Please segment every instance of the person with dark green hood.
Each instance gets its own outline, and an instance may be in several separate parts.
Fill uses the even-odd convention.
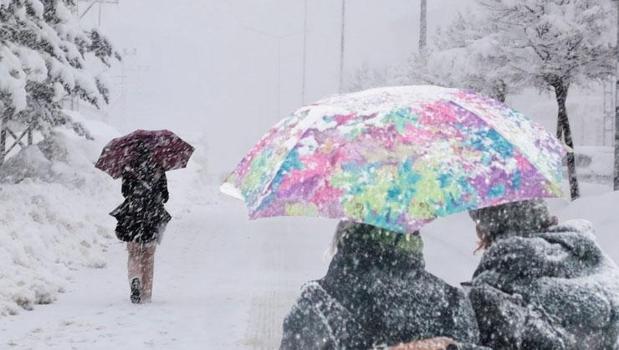
[[[574,220],[559,225],[542,201],[534,200],[506,204],[472,211],[470,216],[475,220],[481,248],[486,249],[473,278],[469,295],[478,320],[481,344],[497,349],[512,350],[606,350],[619,349],[619,275],[617,267],[601,250],[596,241],[591,224],[583,220]]]
[[[365,224],[340,221],[334,239],[338,249],[324,278],[305,285],[300,297],[285,320],[283,326],[282,350],[327,349],[369,349],[379,346],[393,346],[418,340],[437,338],[453,340],[447,345],[435,349],[479,349],[474,345],[478,340],[478,330],[473,310],[463,291],[448,284],[426,271],[423,255],[423,242],[418,232],[407,234],[396,233]],[[440,340],[436,344],[446,344]]]

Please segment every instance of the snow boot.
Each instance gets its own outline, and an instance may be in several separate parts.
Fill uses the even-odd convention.
[[[130,299],[133,304],[139,304],[141,301],[141,284],[140,279],[136,277],[131,280],[130,288],[131,286],[131,292]]]

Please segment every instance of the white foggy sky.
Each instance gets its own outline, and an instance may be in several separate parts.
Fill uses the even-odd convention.
[[[126,76],[123,98],[116,97],[109,109],[110,120],[125,131],[135,128],[167,128],[182,134],[201,135],[207,142],[211,170],[216,173],[232,169],[244,154],[276,121],[301,105],[303,0],[120,0],[119,5],[107,5],[103,8],[102,31],[112,39],[119,50],[135,48],[135,55],[127,55],[111,74],[113,82],[118,82],[123,67]],[[349,75],[364,63],[374,67],[400,62],[417,48],[419,21],[419,0],[347,0],[346,70]],[[337,0],[309,0],[308,14],[307,103],[337,91],[338,78],[341,2]],[[475,3],[471,0],[429,0],[429,30],[448,21],[459,11]],[[280,44],[280,95],[278,116],[278,40]],[[86,20],[93,24],[98,11],[93,9]],[[114,96],[120,96],[122,91],[117,87]]]

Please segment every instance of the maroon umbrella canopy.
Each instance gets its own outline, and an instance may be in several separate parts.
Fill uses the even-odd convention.
[[[137,130],[125,136],[113,139],[105,146],[100,157],[95,165],[95,167],[106,172],[114,178],[120,177],[125,167],[134,159],[139,155],[136,149],[139,145],[145,146],[152,153],[151,160],[159,164],[166,171],[182,168],[186,167],[188,161],[194,150],[193,146],[184,141],[174,133],[168,130],[158,130],[154,131],[146,130]]]

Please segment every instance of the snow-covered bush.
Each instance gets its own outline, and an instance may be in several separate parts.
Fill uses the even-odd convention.
[[[119,202],[117,184],[108,176],[93,167],[104,142],[117,135],[95,135],[95,142],[74,135],[71,131],[55,129],[44,141],[23,150],[0,167],[0,267],[0,315],[15,314],[22,308],[31,309],[33,305],[53,302],[66,287],[67,281],[72,275],[72,270],[83,266],[97,268],[106,265],[102,254],[113,236],[114,219],[107,215],[106,209],[113,209]],[[91,124],[90,129],[98,131],[103,129]]]
[[[576,164],[578,171],[579,178],[591,182],[607,183],[613,178],[613,172],[614,150],[612,147],[594,146],[580,146],[576,155]]]

